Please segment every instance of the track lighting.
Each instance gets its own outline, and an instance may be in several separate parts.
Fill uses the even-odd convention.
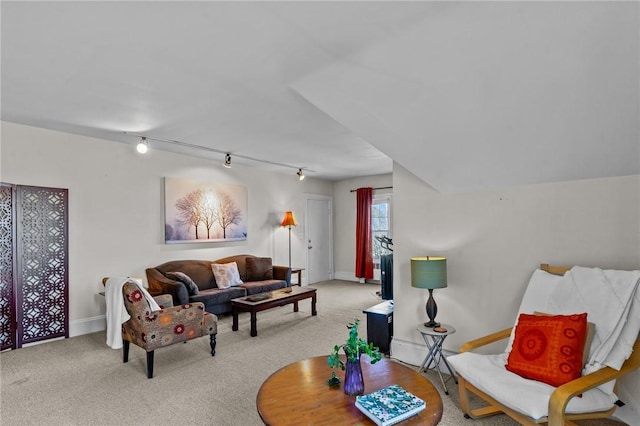
[[[141,137],[139,143],[138,143],[136,148],[139,153],[143,154],[147,152],[148,150],[148,143],[146,137]]]
[[[141,138],[137,146],[137,151],[142,154],[146,153],[148,150],[148,139],[157,142],[179,146],[184,148],[201,150],[218,154],[224,154],[225,157],[223,165],[227,168],[231,168],[232,164],[231,154],[225,150],[202,146],[171,139],[160,138],[127,132],[123,132],[127,135]],[[236,153],[234,156],[246,160],[292,169],[297,169],[297,177],[301,182],[305,177],[305,175],[302,168],[293,165],[257,158]],[[306,167],[305,171],[313,173],[315,171]],[[154,148],[157,146],[155,143]]]

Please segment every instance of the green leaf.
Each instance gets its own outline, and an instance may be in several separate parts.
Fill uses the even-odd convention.
[[[331,354],[328,359],[329,365],[333,368],[340,368],[345,371],[345,364],[339,357],[339,352],[341,348],[343,350],[348,360],[357,360],[360,354],[364,353],[369,355],[372,365],[381,359],[382,355],[379,351],[378,347],[373,346],[373,343],[367,343],[366,341],[359,337],[358,331],[359,319],[355,317],[354,321],[348,324],[349,334],[345,344],[341,345],[335,345]]]

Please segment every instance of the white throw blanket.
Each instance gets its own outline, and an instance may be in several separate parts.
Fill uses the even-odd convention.
[[[138,284],[145,298],[149,304],[150,312],[160,309],[159,305],[142,285],[139,279],[135,279],[128,277],[113,277],[108,279],[105,285],[106,314],[107,326],[107,337],[106,342],[108,346],[114,349],[119,349],[123,347],[123,343],[121,331],[121,325],[128,320],[130,316],[125,308],[122,288],[125,283],[130,281]]]
[[[589,321],[596,324],[595,332],[585,369],[582,373],[587,374],[601,368],[605,365],[618,370],[631,353],[640,328],[640,271],[604,270],[597,268],[588,268],[575,266],[565,274],[563,283],[552,292],[549,303],[552,313],[569,314],[587,312]]]

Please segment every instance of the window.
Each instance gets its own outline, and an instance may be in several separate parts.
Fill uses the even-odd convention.
[[[372,223],[373,245],[373,250],[374,268],[379,270],[380,256],[391,253],[380,243],[376,237],[386,237],[391,238],[391,198],[388,194],[383,196],[375,197],[372,201],[372,212],[371,219]]]

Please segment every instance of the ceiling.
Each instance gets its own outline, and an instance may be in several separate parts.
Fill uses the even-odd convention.
[[[640,174],[639,2],[271,2],[56,2],[1,2],[1,110],[3,120],[135,145],[140,134],[150,138],[150,147],[223,161],[222,151],[231,153],[235,161],[293,175],[299,166],[310,177],[333,180],[391,172],[394,160],[440,192],[455,192],[509,187],[536,183]],[[207,149],[195,149],[157,140],[172,140]],[[239,157],[252,157],[269,163],[253,162]]]

